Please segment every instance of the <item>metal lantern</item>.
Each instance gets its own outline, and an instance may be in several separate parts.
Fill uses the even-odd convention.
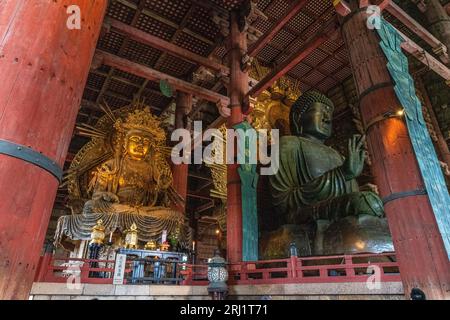
[[[225,259],[221,257],[217,250],[213,258],[208,259],[208,272],[207,272],[209,283],[208,288],[208,292],[213,295],[213,300],[222,300],[227,292],[228,288],[226,282],[228,279],[228,272],[226,267],[226,263]]]
[[[97,221],[96,225],[92,228],[91,235],[91,239],[90,244],[95,244],[102,245],[105,238],[105,227],[103,226],[103,222],[101,219]]]
[[[137,249],[138,245],[138,237],[137,226],[134,222],[129,229],[125,231],[126,235],[125,236],[125,247],[128,248],[133,249]]]
[[[100,219],[92,229],[91,234],[91,240],[89,246],[89,259],[94,260],[99,260],[100,251],[102,250],[103,244],[105,237],[105,228],[101,219]],[[97,261],[89,261],[90,268],[98,268],[99,266]],[[92,271],[88,273],[90,277],[99,277],[100,273],[95,271],[95,272]]]
[[[297,257],[298,255],[298,250],[296,245],[295,242],[291,242],[293,243],[290,243],[289,250],[291,258],[292,257]]]

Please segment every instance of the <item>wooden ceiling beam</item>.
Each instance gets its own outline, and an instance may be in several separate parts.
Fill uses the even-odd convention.
[[[198,199],[207,200],[211,200],[212,198],[211,196],[207,195],[203,195],[191,193],[189,193],[188,192],[187,197]]]
[[[329,24],[322,28],[301,47],[290,55],[287,59],[278,65],[247,93],[247,96],[251,96],[256,97],[273,84],[277,80],[287,73],[307,57],[334,34],[337,29],[336,21],[332,20]]]
[[[396,4],[391,0],[388,1],[384,0],[380,2],[386,3],[386,8],[384,9],[401,22],[410,30],[418,36],[433,48],[434,54],[435,52],[444,63],[449,63],[449,58],[446,46],[421,25],[402,9]]]
[[[301,11],[306,5],[310,0],[300,0],[292,3],[290,7],[286,11],[284,16],[277,22],[273,28],[261,37],[258,40],[248,51],[248,55],[252,57],[257,56],[260,51],[277,35],[279,31]]]
[[[197,173],[190,171],[188,172],[188,176],[193,178],[201,180],[210,182],[212,181],[212,177],[208,175],[209,176],[207,176]]]
[[[213,199],[211,199],[208,202],[195,208],[194,212],[198,214],[208,210],[215,207],[215,204]]]
[[[135,83],[129,80],[117,75],[112,75],[111,78],[113,80],[119,81],[120,82],[137,88],[141,88],[142,84]],[[106,72],[104,72],[97,70],[92,70],[91,68],[90,73],[104,77],[108,77],[110,75]]]
[[[409,38],[404,34],[398,30],[397,30],[402,37],[405,41],[401,44],[401,48],[413,56],[444,79],[450,87],[450,69],[438,60]]]
[[[108,73],[96,100],[96,103],[100,103],[102,101],[104,94],[108,88],[112,79],[112,77],[114,73],[114,68],[111,68]],[[145,1],[140,1],[138,5],[136,6],[135,11],[133,18],[130,25],[134,26],[136,25],[139,19],[140,13],[141,15],[143,8],[144,10]],[[122,55],[128,46],[129,44],[130,39],[124,39],[124,40],[120,46],[118,53],[118,55]],[[93,119],[90,116],[87,122],[89,125]]]
[[[176,90],[191,94],[199,98],[224,106],[229,106],[229,98],[220,94],[196,85],[190,83],[140,64],[136,63],[103,51],[97,50],[96,54],[98,59],[104,64],[141,77],[153,81],[165,80]]]
[[[145,44],[162,51],[187,61],[195,63],[225,74],[229,74],[229,68],[219,63],[207,58],[194,53],[188,50],[138,29],[114,19],[108,19],[106,23],[107,25],[128,36],[135,41]]]

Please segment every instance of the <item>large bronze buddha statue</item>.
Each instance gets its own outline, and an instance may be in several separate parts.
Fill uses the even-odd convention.
[[[323,143],[331,136],[334,105],[328,98],[318,92],[310,91],[302,95],[292,106],[290,112],[290,122],[291,136],[285,136],[280,139],[280,156],[279,171],[269,178],[273,203],[276,212],[284,217],[285,225],[272,235],[275,244],[280,242],[280,237],[288,241],[299,240],[305,253],[318,254],[335,254],[362,251],[371,252],[392,250],[392,245],[384,215],[383,204],[379,196],[371,191],[360,191],[356,179],[362,172],[366,155],[363,149],[364,137],[356,134],[348,141],[348,156],[345,158],[332,148]]]

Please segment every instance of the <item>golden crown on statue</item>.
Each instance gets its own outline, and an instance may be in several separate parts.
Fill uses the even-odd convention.
[[[114,126],[116,130],[122,133],[126,131],[133,130],[139,130],[147,132],[151,134],[155,140],[162,143],[166,139],[164,130],[161,127],[161,123],[160,119],[152,114],[149,107],[145,107],[141,109],[137,109],[130,113],[124,121],[121,119],[116,120]]]

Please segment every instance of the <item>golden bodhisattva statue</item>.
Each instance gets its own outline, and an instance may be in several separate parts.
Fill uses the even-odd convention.
[[[93,171],[88,191],[93,191],[92,207],[85,207],[88,214],[92,208],[95,213],[97,201],[104,201],[132,206],[136,208],[141,207],[153,208],[157,203],[167,204],[167,190],[172,184],[172,176],[170,167],[160,151],[165,143],[165,132],[160,128],[158,120],[150,113],[148,108],[143,110],[137,110],[130,114],[124,122],[120,119],[116,121],[115,128],[117,133],[116,140],[116,152],[115,157],[103,163]],[[143,210],[143,215],[150,212],[147,210]],[[120,211],[120,207],[115,208]]]
[[[151,113],[149,108],[140,104],[136,104],[113,112],[108,109],[104,110],[106,114],[99,122],[96,127],[86,126],[78,129],[93,138],[76,156],[69,171],[67,178],[68,189],[71,197],[73,215],[62,217],[58,223],[56,237],[57,243],[64,234],[75,240],[84,240],[88,238],[88,232],[99,218],[103,220],[107,232],[112,232],[117,229],[123,232],[133,225],[137,227],[139,240],[145,242],[159,240],[163,231],[182,240],[186,233],[183,213],[170,209],[170,203],[180,201],[179,197],[172,188],[172,173],[166,158],[167,151],[165,133],[158,118]],[[84,203],[81,211],[76,209],[76,203]]]

